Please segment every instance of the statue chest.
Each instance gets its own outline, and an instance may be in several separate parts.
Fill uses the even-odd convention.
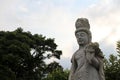
[[[80,50],[76,52],[75,55],[75,59],[77,63],[78,66],[84,63],[85,59],[85,52],[82,50]]]

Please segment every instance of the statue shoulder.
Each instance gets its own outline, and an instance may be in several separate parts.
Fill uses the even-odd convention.
[[[79,49],[75,51],[73,55],[73,56],[77,55],[77,54],[79,51]]]

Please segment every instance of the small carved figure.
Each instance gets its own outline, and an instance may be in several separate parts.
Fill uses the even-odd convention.
[[[72,62],[69,78],[69,80],[105,80],[104,76],[103,67],[103,59],[104,57],[101,50],[100,51],[99,44],[97,43],[92,43],[91,40],[91,33],[89,29],[90,29],[90,26],[88,20],[85,18],[79,18],[78,20],[77,18],[76,25],[75,23],[76,29],[75,34],[77,41],[79,45],[79,49],[73,54],[71,61]]]

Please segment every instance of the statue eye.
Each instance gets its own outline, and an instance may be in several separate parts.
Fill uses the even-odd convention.
[[[79,33],[75,35],[77,36],[81,36],[82,37],[86,35],[83,33]]]
[[[80,34],[81,38],[82,37],[86,35],[83,33]]]
[[[76,34],[76,36],[81,36],[78,34]]]
[[[77,32],[76,35],[76,37],[83,37],[87,35],[87,33],[83,32]]]

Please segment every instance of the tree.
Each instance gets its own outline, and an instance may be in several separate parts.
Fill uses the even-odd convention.
[[[63,53],[61,51],[56,49],[57,47],[56,42],[55,44],[54,39],[49,38],[45,38],[47,37],[41,35],[35,34],[34,35],[29,32],[24,32],[22,28],[19,28],[14,31],[0,31],[0,68],[1,66],[0,71],[0,75],[3,75],[3,70],[1,70],[2,68],[6,68],[8,72],[10,72],[12,74],[11,77],[12,80],[42,80],[42,77],[43,79],[46,73],[47,75],[46,69],[47,64],[45,63],[45,59],[50,59],[52,57],[56,57],[54,58],[60,59],[60,55]],[[10,79],[5,79],[8,80]]]
[[[0,65],[0,79],[3,80],[15,80],[15,74],[8,68],[4,66]]]
[[[51,72],[57,69],[59,69],[63,70],[63,67],[58,63],[54,61],[54,62],[51,63],[46,66],[46,72],[49,73],[53,73]]]
[[[57,68],[55,69],[47,75],[47,77],[43,80],[68,80],[69,72],[69,70],[63,70],[63,68]]]
[[[108,60],[106,58],[105,63],[105,67],[104,65],[105,71],[105,76],[106,80],[120,80],[120,41],[118,41],[117,44],[117,50],[118,54],[116,55],[111,54]]]

